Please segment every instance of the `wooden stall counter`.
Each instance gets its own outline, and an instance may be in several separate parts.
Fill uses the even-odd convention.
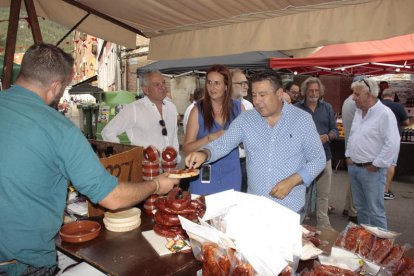
[[[105,273],[113,275],[196,275],[197,270],[201,269],[201,264],[195,260],[192,252],[186,253],[181,253],[159,256],[152,247],[142,235],[143,231],[151,230],[153,226],[153,222],[151,218],[143,212],[141,217],[142,221],[140,227],[132,231],[120,233],[107,231],[99,218],[102,227],[101,232],[96,239],[82,243],[69,243],[62,241],[58,235],[55,240],[57,248],[64,253],[85,261]]]

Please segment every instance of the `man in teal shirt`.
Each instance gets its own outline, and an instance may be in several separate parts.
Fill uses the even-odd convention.
[[[136,184],[120,182],[103,168],[88,142],[78,128],[53,108],[61,97],[65,88],[71,81],[73,74],[73,58],[54,45],[40,44],[29,48],[23,59],[16,85],[5,91],[0,92],[0,246],[0,275],[53,275],[56,267],[56,255],[54,238],[61,225],[66,201],[67,189],[67,181],[70,180],[79,192],[89,197],[91,201],[109,209],[116,209],[134,205],[143,200],[153,193],[163,194],[169,191],[179,181],[168,179],[165,174],[155,180]]]

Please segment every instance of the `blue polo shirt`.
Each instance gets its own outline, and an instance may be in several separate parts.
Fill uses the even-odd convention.
[[[304,99],[294,105],[306,111],[311,114],[319,135],[327,134],[331,131],[335,132],[335,137],[338,137],[338,132],[335,115],[332,106],[328,103],[322,100],[318,100],[317,106],[314,113],[306,104]],[[332,156],[330,145],[328,142],[323,144],[324,149],[327,161],[331,160]]]
[[[70,180],[78,191],[87,196],[95,203],[106,197],[117,185],[117,179],[111,175],[103,168],[88,142],[80,131],[73,123],[49,106],[36,94],[20,86],[16,85],[10,89],[0,92],[0,246],[0,261],[5,261],[13,259],[19,260],[17,265],[0,266],[0,271],[5,270],[12,274],[18,273],[26,268],[26,264],[38,267],[56,265],[56,255],[54,238],[61,227],[66,200],[68,179]]]

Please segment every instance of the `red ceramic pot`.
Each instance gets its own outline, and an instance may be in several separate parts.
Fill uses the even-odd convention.
[[[170,162],[176,159],[178,154],[174,147],[169,146],[165,148],[162,153],[162,160],[169,162]]]
[[[145,159],[142,163],[142,168],[145,170],[151,169],[155,170],[159,169],[160,165],[159,166],[159,162],[155,161],[157,162],[153,162],[146,160]]]
[[[143,169],[143,176],[146,177],[151,177],[158,176],[160,173],[159,169]]]
[[[158,150],[155,146],[148,146],[148,147],[144,149],[144,156],[145,160],[149,161],[154,162],[159,160],[160,154]]]
[[[176,168],[177,164],[177,162],[175,161],[171,162],[167,162],[163,161],[161,163],[162,169],[167,169]]]

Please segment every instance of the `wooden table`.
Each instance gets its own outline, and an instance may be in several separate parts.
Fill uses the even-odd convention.
[[[128,232],[120,233],[107,231],[101,221],[102,227],[100,235],[96,239],[83,243],[75,244],[64,242],[60,239],[59,235],[55,238],[57,248],[61,251],[71,256],[81,259],[102,271],[111,275],[196,275],[196,271],[201,268],[201,263],[195,260],[192,252],[188,253],[173,254],[164,256],[159,256],[152,247],[141,234],[142,231],[152,230],[153,222],[151,218],[143,212],[141,217],[142,221],[141,226],[137,229]]]

